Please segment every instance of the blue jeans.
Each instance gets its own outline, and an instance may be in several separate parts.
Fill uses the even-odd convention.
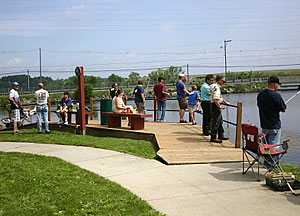
[[[266,134],[265,135],[267,144],[280,144],[281,130],[282,129],[262,129],[262,133]],[[269,161],[269,163],[273,164],[273,162],[274,162],[269,155],[266,155],[265,159]],[[275,151],[280,151],[280,146],[273,147]],[[271,169],[271,166],[267,163],[265,161],[265,166],[269,169]],[[273,156],[273,158],[274,160],[278,160],[278,156]]]
[[[37,126],[38,132],[42,132],[42,117],[43,119],[45,124],[45,128],[46,132],[49,132],[48,114],[48,105],[46,104],[42,105],[37,105],[36,109],[37,111]]]
[[[164,120],[165,116],[166,108],[166,101],[159,101],[157,102],[158,104],[158,120]]]

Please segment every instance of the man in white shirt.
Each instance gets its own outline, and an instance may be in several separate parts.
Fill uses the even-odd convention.
[[[37,114],[37,125],[38,133],[42,133],[42,118],[43,118],[45,125],[45,129],[46,133],[50,134],[48,119],[48,101],[49,95],[47,91],[43,89],[43,83],[39,83],[38,85],[38,89],[35,93],[36,102],[37,104],[36,108]]]
[[[210,95],[211,99],[212,119],[211,124],[212,122],[211,129],[211,137],[210,142],[221,143],[222,143],[222,140],[228,140],[228,138],[224,136],[223,122],[222,113],[222,109],[221,104],[230,104],[222,97],[220,89],[222,85],[224,85],[226,81],[224,76],[219,74],[216,78],[216,83],[211,85],[210,88],[211,93]],[[218,140],[217,137],[217,133],[218,135]]]
[[[18,134],[19,132],[18,127],[17,129],[18,123],[19,121],[20,123],[20,107],[21,103],[20,98],[18,92],[19,87],[19,83],[17,82],[13,82],[12,85],[12,89],[10,90],[9,99],[11,107],[11,111],[13,124],[13,128],[14,134]]]

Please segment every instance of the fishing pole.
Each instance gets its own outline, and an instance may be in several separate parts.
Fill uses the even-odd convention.
[[[299,94],[300,94],[300,91],[298,91],[298,92],[288,99],[285,103],[286,104]]]

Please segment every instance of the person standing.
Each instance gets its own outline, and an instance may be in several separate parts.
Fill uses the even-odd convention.
[[[260,123],[262,131],[265,135],[267,144],[280,144],[281,130],[280,112],[286,112],[287,107],[280,94],[277,92],[280,85],[279,78],[275,76],[268,77],[268,87],[260,92],[257,97],[257,104],[259,111]],[[279,150],[275,146],[274,150]]]
[[[185,86],[186,79],[184,75],[185,74],[179,74],[179,79],[176,84],[177,98],[179,105],[180,110],[179,111],[180,123],[186,123],[188,122],[184,120],[184,115],[185,111],[187,108],[187,102],[186,95],[190,95],[190,94],[187,90]]]
[[[201,98],[200,96],[202,111],[203,109],[203,119],[202,123],[203,135],[207,136],[210,135],[211,127],[211,115],[212,117],[211,110],[210,91],[210,84],[211,86],[214,82],[214,76],[212,75],[207,75],[205,78],[205,82],[201,87]]]
[[[37,114],[37,125],[38,133],[42,133],[42,119],[44,120],[45,128],[46,133],[50,134],[48,119],[48,100],[49,96],[48,91],[44,90],[43,87],[44,87],[43,83],[39,83],[37,89],[38,89],[35,93],[36,102],[37,104],[36,108]]]
[[[192,125],[196,125],[197,123],[196,124],[194,113],[197,102],[198,101],[200,100],[200,96],[198,91],[197,90],[197,86],[195,85],[192,86],[192,91],[190,95],[189,96],[188,105],[189,115],[192,122]]]
[[[220,88],[223,84],[224,85],[226,81],[224,76],[219,74],[216,78],[216,83],[211,85],[210,88],[211,96],[211,104],[212,114],[211,137],[210,142],[221,143],[222,143],[222,140],[229,140],[227,139],[229,138],[224,136],[223,122],[222,113],[222,108],[221,104],[230,104],[222,97]],[[217,135],[218,133],[218,137],[217,139]]]
[[[117,83],[113,83],[111,88],[110,91],[110,98],[112,99],[117,95],[118,85]]]
[[[13,124],[13,133],[16,134],[20,133],[17,127],[18,127],[18,123],[20,122],[20,113],[21,103],[20,98],[18,92],[19,87],[19,83],[17,82],[13,82],[12,84],[12,88],[10,91],[9,95],[9,99],[11,107],[12,118]]]
[[[170,93],[166,92],[166,88],[164,82],[162,81],[164,81],[162,77],[159,77],[158,79],[158,83],[154,85],[154,90],[153,90],[155,95],[157,99],[158,111],[158,121],[159,121],[163,122],[165,117],[166,107],[166,102],[167,98],[166,95],[170,96]]]
[[[145,101],[144,88],[142,87],[143,83],[143,82],[139,80],[138,83],[138,84],[135,88],[133,93],[135,94],[135,101],[137,108],[138,113],[143,114],[144,114],[145,108]]]

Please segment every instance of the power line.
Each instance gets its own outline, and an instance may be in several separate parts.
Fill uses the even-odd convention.
[[[289,7],[285,6],[268,6],[264,7],[262,6],[258,8],[250,7],[228,7],[220,8],[216,7],[206,8],[166,8],[146,9],[103,9],[105,8],[97,9],[98,8],[90,9],[80,9],[80,12],[147,12],[168,11],[199,11],[220,10],[248,10],[269,9],[295,9],[300,7],[300,6],[296,5],[296,6]],[[61,9],[39,9],[17,8],[13,8],[11,9],[7,8],[5,9],[0,11],[5,12],[18,11],[22,11],[26,10],[28,12],[65,12],[69,10],[71,10],[71,8]]]

